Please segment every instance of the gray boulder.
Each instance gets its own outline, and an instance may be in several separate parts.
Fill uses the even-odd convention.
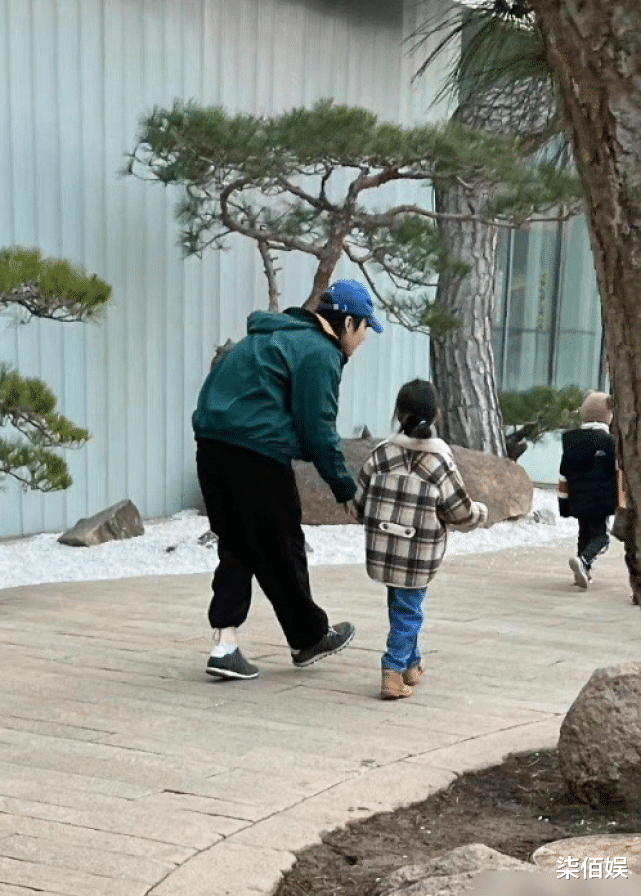
[[[89,547],[113,540],[120,540],[142,535],[144,534],[144,527],[138,510],[130,500],[124,500],[88,518],[82,518],[70,529],[65,532],[58,538],[58,542],[65,545]]]
[[[373,891],[373,896],[462,896],[462,894],[476,894],[488,872],[512,872],[519,875],[526,873],[542,874],[541,870],[531,864],[500,853],[481,843],[476,843],[459,847],[448,852],[432,858],[424,863],[405,866],[383,877],[377,884]]]
[[[561,727],[558,747],[560,768],[571,792],[579,799],[593,806],[618,806],[634,811],[641,811],[641,662],[632,662],[596,670],[582,689],[566,715]]]
[[[524,469],[511,460],[457,446],[452,446],[454,458],[472,500],[484,502],[488,508],[488,526],[503,520],[520,518],[528,515],[532,509],[533,485]],[[300,494],[303,513],[303,523],[310,525],[335,524],[346,524],[354,521],[346,515],[316,471],[313,464],[296,461],[293,465]],[[375,446],[383,440],[370,438],[342,439],[342,447],[348,469],[356,479],[363,464]]]

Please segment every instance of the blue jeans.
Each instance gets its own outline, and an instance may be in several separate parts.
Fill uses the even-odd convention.
[[[422,603],[428,588],[404,588],[388,586],[388,611],[390,626],[385,653],[382,658],[382,667],[401,672],[419,664],[421,658],[418,646],[418,638],[423,620]]]

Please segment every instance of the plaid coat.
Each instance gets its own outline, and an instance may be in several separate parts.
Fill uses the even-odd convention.
[[[357,519],[365,525],[366,535],[367,570],[371,578],[392,586],[411,588],[424,588],[435,574],[444,556],[447,535],[446,524],[453,524],[469,530],[483,524],[487,518],[487,509],[484,504],[472,502],[467,493],[448,445],[439,438],[415,439],[399,433],[376,447],[360,471],[354,503]]]

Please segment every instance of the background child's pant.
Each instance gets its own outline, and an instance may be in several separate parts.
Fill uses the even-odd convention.
[[[596,557],[606,551],[609,545],[609,537],[607,527],[607,518],[600,520],[589,520],[580,518],[578,521],[579,526],[578,545],[578,554],[584,561],[589,570],[590,569]]]
[[[388,609],[390,628],[385,653],[382,658],[382,667],[401,672],[418,664],[421,658],[418,646],[418,638],[423,621],[422,602],[426,595],[427,588],[404,588],[388,586]]]

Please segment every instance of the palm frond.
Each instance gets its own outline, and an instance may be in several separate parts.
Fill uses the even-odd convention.
[[[473,89],[475,93],[491,90],[503,85],[531,79],[547,81],[550,77],[539,33],[528,7],[522,3],[503,0],[484,0],[473,8],[459,8],[443,14],[435,13],[425,19],[408,39],[411,54],[415,54],[437,39],[437,44],[430,51],[415,73],[414,79],[422,76],[430,65],[443,58],[444,52],[451,52],[453,60],[436,101],[448,98],[457,100]]]
[[[414,79],[421,77],[434,62],[445,63],[445,77],[433,103],[446,99],[455,106],[453,117],[469,126],[497,133],[511,133],[521,137],[525,152],[534,152],[551,143],[562,158],[567,157],[567,142],[555,85],[546,59],[540,34],[528,3],[524,0],[481,0],[477,4],[431,15],[410,36],[410,52],[414,54],[430,46],[430,51],[415,73]]]

